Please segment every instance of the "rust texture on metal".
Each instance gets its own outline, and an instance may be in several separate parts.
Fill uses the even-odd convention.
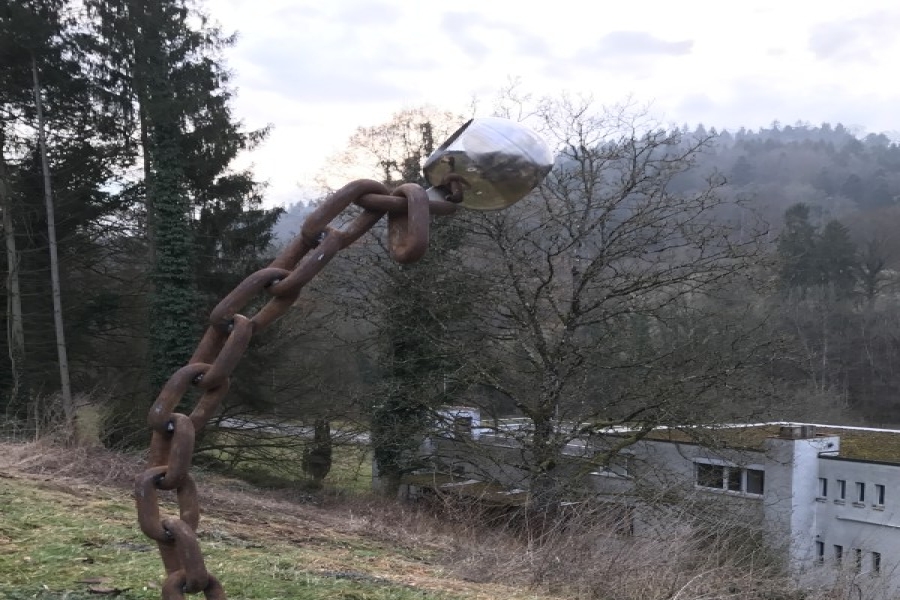
[[[217,411],[229,388],[230,376],[245,352],[253,335],[265,328],[287,312],[305,285],[315,277],[340,250],[347,247],[369,230],[384,216],[388,215],[388,244],[391,257],[401,263],[414,262],[423,256],[428,245],[430,215],[449,215],[456,211],[462,192],[462,183],[449,177],[446,183],[449,201],[429,199],[425,190],[416,184],[403,184],[391,192],[381,183],[371,180],[355,180],[334,193],[307,218],[299,235],[266,267],[250,275],[235,287],[211,312],[208,327],[188,364],[174,373],[164,385],[149,412],[148,425],[152,432],[147,468],[136,477],[134,492],[139,525],[142,532],[157,543],[166,574],[161,596],[165,600],[182,599],[186,593],[202,593],[209,600],[225,599],[224,587],[206,568],[197,535],[200,513],[197,489],[190,472],[196,435]],[[162,516],[158,498],[161,491],[174,491],[179,512],[177,516]],[[174,412],[190,388],[198,388],[202,393],[190,415]],[[331,225],[352,204],[361,208],[360,213],[341,230]],[[263,292],[271,296],[267,303],[250,318],[239,313]]]

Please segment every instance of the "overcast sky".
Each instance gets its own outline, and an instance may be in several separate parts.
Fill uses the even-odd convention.
[[[545,3],[502,0],[455,0],[446,3],[418,0],[207,0],[207,11],[228,31],[236,31],[240,38],[226,58],[239,93],[234,108],[249,128],[272,124],[271,138],[249,157],[258,176],[270,182],[269,204],[283,205],[303,198],[298,184],[310,183],[328,156],[339,150],[356,127],[384,122],[397,110],[427,103],[463,112],[473,97],[483,98],[486,110],[497,90],[512,78],[520,78],[524,89],[541,96],[564,92],[591,92],[599,103],[617,103],[629,97],[651,106],[651,113],[664,123],[714,126],[720,129],[754,128],[779,122],[842,123],[870,132],[900,132],[900,4],[895,0],[627,0],[555,0]]]

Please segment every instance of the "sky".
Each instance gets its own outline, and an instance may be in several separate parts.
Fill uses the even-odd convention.
[[[629,0],[556,0],[545,3],[503,0],[455,0],[445,3],[417,0],[205,0],[206,11],[227,32],[237,32],[237,43],[224,56],[237,90],[234,113],[250,128],[272,125],[269,140],[240,161],[269,183],[267,204],[281,206],[312,198],[315,179],[358,127],[384,123],[398,110],[429,104],[471,116],[487,116],[498,90],[516,80],[521,91],[535,96],[590,95],[599,107],[629,100],[647,106],[658,122],[729,129],[766,127],[776,120],[783,124],[839,122],[863,132],[885,132],[900,141],[900,8],[897,0]]]

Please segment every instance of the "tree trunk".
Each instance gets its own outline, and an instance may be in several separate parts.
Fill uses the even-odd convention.
[[[312,442],[304,451],[302,467],[305,473],[311,478],[313,487],[317,489],[321,488],[325,478],[331,470],[333,445],[330,420],[324,419],[316,419],[314,425],[314,437]]]
[[[58,257],[52,187],[47,151],[40,83],[35,58],[32,54],[33,89],[37,118],[37,128],[43,178],[44,195],[47,217],[48,241],[50,256],[51,283],[55,332],[64,419],[65,434],[67,441],[73,441],[75,429],[75,409],[71,390],[66,345],[65,340],[60,285]]]
[[[12,215],[12,197],[9,182],[9,175],[4,156],[5,138],[2,127],[0,127],[0,211],[2,211],[2,224],[4,236],[8,271],[6,283],[7,295],[7,332],[12,386],[8,397],[10,405],[15,404],[23,391],[23,381],[25,344],[19,275],[19,257],[16,245],[14,226]]]
[[[530,464],[529,499],[528,508],[537,511],[550,511],[560,499],[560,484],[555,472],[559,458],[560,451],[554,439],[556,426],[550,410],[556,403],[545,402],[542,410],[536,411],[532,418],[534,430],[530,444],[531,459]]]
[[[137,96],[141,118],[141,133],[145,166],[148,207],[148,235],[151,246],[151,267],[153,289],[150,300],[150,381],[154,388],[161,388],[172,374],[188,362],[194,350],[194,340],[199,332],[196,316],[198,298],[195,271],[195,235],[191,221],[191,201],[188,195],[184,153],[181,146],[183,109],[176,100],[177,94],[171,75],[177,60],[169,54],[173,38],[181,35],[183,23],[172,21],[166,11],[166,3],[146,2],[143,11],[136,7],[133,16],[139,25],[135,48]]]
[[[150,263],[154,265],[156,258],[156,240],[155,235],[156,229],[153,196],[154,187],[153,178],[152,158],[149,150],[150,142],[144,103],[139,100],[139,121],[143,171],[145,187],[146,226]]]

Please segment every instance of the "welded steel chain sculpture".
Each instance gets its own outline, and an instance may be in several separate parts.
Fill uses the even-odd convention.
[[[196,533],[200,515],[197,489],[190,472],[196,435],[217,411],[229,388],[230,376],[255,335],[289,310],[306,284],[339,252],[361,237],[387,213],[388,219],[388,244],[391,257],[401,264],[420,260],[428,247],[430,215],[452,215],[460,205],[478,210],[491,210],[511,205],[535,188],[552,167],[552,155],[544,142],[529,129],[505,119],[487,118],[468,121],[426,161],[424,171],[432,189],[406,183],[392,190],[373,180],[355,180],[333,194],[307,218],[299,235],[266,267],[252,274],[234,288],[211,312],[208,328],[188,364],[172,374],[150,409],[148,424],[152,432],[147,469],[135,478],[135,495],[139,526],[145,535],[157,542],[167,576],[162,588],[162,599],[182,599],[185,593],[202,593],[210,600],[226,598],[221,582],[207,571]],[[160,516],[159,491],[175,491],[180,516]],[[190,415],[173,412],[192,386],[203,392]],[[342,230],[331,225],[352,203],[363,210]],[[239,313],[262,292],[272,297],[252,318]]]

